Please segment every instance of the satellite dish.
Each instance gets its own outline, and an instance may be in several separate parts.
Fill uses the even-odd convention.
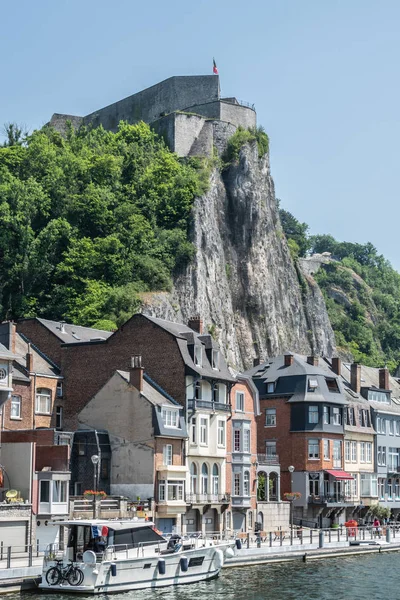
[[[18,497],[19,493],[17,490],[14,490],[12,489],[6,492],[6,497],[9,498],[14,498]]]

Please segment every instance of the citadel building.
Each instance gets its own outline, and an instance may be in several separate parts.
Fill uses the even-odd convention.
[[[233,97],[221,98],[219,76],[214,75],[174,76],[126,98],[85,116],[79,116],[54,113],[49,124],[62,133],[63,133],[69,120],[76,129],[81,125],[97,127],[101,125],[107,130],[117,131],[120,120],[133,124],[142,121],[149,124],[159,134],[163,136],[170,149],[182,157],[196,155],[211,156],[215,145],[220,154],[224,149],[228,138],[241,126],[245,129],[256,126],[256,114],[254,106],[243,103]]]

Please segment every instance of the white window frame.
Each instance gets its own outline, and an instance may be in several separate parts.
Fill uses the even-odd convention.
[[[196,417],[192,417],[190,425],[190,442],[191,444],[196,445],[197,443],[197,422]]]
[[[165,466],[169,466],[173,464],[173,448],[172,444],[167,444],[163,446],[163,465]]]
[[[250,495],[250,475],[249,471],[245,470],[243,476],[243,496],[249,497]]]
[[[319,420],[319,413],[318,406],[312,405],[311,404],[308,408],[308,422],[311,424],[317,424]]]
[[[233,495],[236,496],[240,496],[241,494],[241,477],[240,473],[234,473],[233,484]]]
[[[244,412],[245,404],[245,396],[244,392],[240,391],[236,391],[235,400],[235,408],[236,412]]]
[[[365,463],[366,461],[366,453],[365,442],[360,442],[360,463]]]
[[[179,429],[179,410],[174,408],[166,407],[162,407],[162,419],[164,427],[168,428]]]
[[[207,417],[200,417],[200,445],[203,446],[207,446],[208,444],[208,436],[209,422]]]
[[[274,393],[275,389],[275,382],[268,382],[267,385],[267,393]]]
[[[265,412],[265,427],[276,427],[276,408],[267,408]]]
[[[219,370],[220,368],[220,354],[219,350],[212,349],[211,356],[212,354],[212,368],[215,370]]]
[[[11,397],[10,415],[10,419],[13,420],[22,420],[21,414],[22,408],[22,398],[20,395],[14,394]],[[16,414],[13,414],[15,408],[17,408]]]
[[[277,445],[276,441],[266,441],[266,456],[270,458],[278,456],[277,455]],[[272,451],[272,452],[268,450],[269,448],[274,451]]]
[[[194,347],[194,361],[196,366],[202,367],[203,366],[202,353],[203,355],[202,349],[203,351],[202,346],[196,345]]]
[[[342,421],[341,417],[340,408],[336,407],[332,407],[332,424],[337,425],[342,425]]]
[[[244,428],[243,433],[243,452],[246,453],[250,453],[251,451],[251,433],[249,428]]]
[[[351,462],[351,444],[349,440],[345,440],[345,461],[347,462]]]
[[[365,443],[366,447],[366,462],[368,463],[372,463],[372,444],[371,442],[367,442]]]
[[[38,414],[49,415],[51,414],[52,394],[50,389],[41,387],[36,389],[35,400],[35,413]],[[44,402],[46,406],[45,405],[45,410],[39,410],[42,408],[41,403]]]
[[[329,406],[324,405],[323,408],[323,424],[329,424],[330,422],[330,415]]]
[[[321,440],[314,438],[310,439],[308,439],[308,459],[311,460],[319,460],[320,458],[320,452],[319,445],[320,447],[319,441]]]
[[[394,421],[391,419],[389,419],[389,435],[393,436],[394,434]]]
[[[329,439],[325,439],[323,440],[324,452],[324,458],[325,460],[329,460],[330,458],[330,441]]]
[[[52,493],[53,494],[52,499],[52,503],[59,504],[64,504],[68,502],[68,494],[67,481],[63,480],[53,480]]]
[[[242,452],[242,440],[241,429],[237,428],[233,428],[233,452]]]
[[[226,424],[224,420],[220,419],[219,419],[217,423],[217,442],[219,447],[225,448],[226,446]]]

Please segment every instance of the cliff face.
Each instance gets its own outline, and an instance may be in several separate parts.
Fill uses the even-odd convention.
[[[242,148],[239,162],[221,175],[217,170],[213,171],[209,192],[195,201],[192,239],[196,248],[196,254],[190,265],[176,277],[173,297],[159,296],[145,308],[145,312],[185,322],[193,315],[200,314],[207,329],[219,342],[231,364],[239,368],[248,368],[256,356],[263,358],[288,350],[304,353],[314,352],[330,356],[334,348],[334,336],[330,325],[322,295],[312,278],[298,275],[291,259],[278,217],[268,156],[258,159],[257,143],[253,142]]]

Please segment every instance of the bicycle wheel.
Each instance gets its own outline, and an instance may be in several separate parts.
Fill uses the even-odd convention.
[[[77,586],[81,584],[84,578],[84,574],[82,570],[77,567],[73,567],[70,571],[67,576],[68,583],[73,586]]]
[[[56,567],[52,567],[46,574],[46,580],[49,585],[57,585],[62,577],[62,574],[60,570]]]

